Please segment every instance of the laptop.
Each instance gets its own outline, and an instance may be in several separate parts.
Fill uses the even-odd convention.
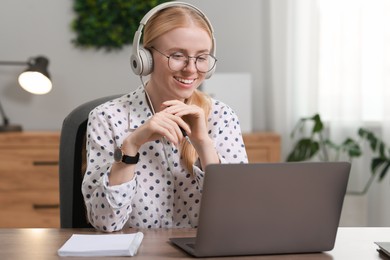
[[[390,257],[390,242],[373,242],[379,246],[379,250],[378,248],[377,250],[379,253],[384,255],[385,256]]]
[[[206,166],[199,216],[199,220],[196,237],[169,238],[171,242],[189,254],[196,257],[282,254],[303,253],[314,253],[332,250],[334,246],[351,165],[347,162],[288,162],[284,163],[226,164],[214,164]]]

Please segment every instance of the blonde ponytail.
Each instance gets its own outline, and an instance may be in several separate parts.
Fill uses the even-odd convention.
[[[210,97],[198,90],[195,90],[191,97],[187,100],[187,104],[195,105],[203,109],[204,110],[206,125],[211,108],[211,102]],[[183,140],[181,147],[181,156],[183,160],[184,165],[188,171],[192,173],[192,169],[193,165],[197,159],[198,155],[196,151],[192,145],[185,140]]]

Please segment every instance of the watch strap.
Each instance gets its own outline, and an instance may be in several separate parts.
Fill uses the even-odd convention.
[[[126,164],[136,164],[138,163],[140,154],[138,152],[135,156],[131,156],[124,154],[122,154],[122,162]]]

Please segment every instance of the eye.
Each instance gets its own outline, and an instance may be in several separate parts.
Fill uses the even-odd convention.
[[[176,60],[185,60],[186,58],[186,57],[183,53],[177,52],[176,52],[172,54],[171,53],[170,57]]]
[[[201,55],[197,57],[197,61],[200,62],[206,62],[208,59],[208,55]]]

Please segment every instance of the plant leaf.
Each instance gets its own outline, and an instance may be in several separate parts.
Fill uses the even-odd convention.
[[[373,132],[363,128],[360,128],[358,131],[359,136],[367,140],[369,143],[372,150],[372,151],[376,151],[378,140],[374,134]]]
[[[379,148],[378,148],[380,156],[383,157],[385,157],[385,144],[382,142],[380,142]]]
[[[319,143],[308,138],[305,138],[298,141],[294,148],[288,156],[287,161],[291,162],[294,161],[302,161],[307,160],[311,158],[318,152],[319,148]]]
[[[387,160],[383,163],[385,163],[385,166],[383,167],[379,177],[379,179],[381,182],[384,177],[385,177],[390,166],[390,161],[388,160]]]
[[[314,121],[314,125],[312,131],[313,135],[315,133],[321,132],[323,129],[323,124],[319,114],[315,114],[311,119]]]
[[[361,156],[362,152],[362,151],[359,144],[354,140],[350,138],[347,138],[342,144],[342,149],[347,152],[350,157],[357,157]]]
[[[385,164],[386,159],[382,157],[376,157],[372,159],[371,164],[371,169],[372,173],[375,173],[380,167],[384,162]]]

